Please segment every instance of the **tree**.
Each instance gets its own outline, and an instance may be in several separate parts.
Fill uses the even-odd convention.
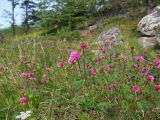
[[[36,3],[31,0],[24,0],[21,5],[21,8],[23,8],[25,13],[24,17],[25,15],[23,23],[25,27],[24,30],[25,33],[27,34],[28,33],[30,24],[33,23],[34,19],[36,18],[34,12],[35,14],[35,10],[34,10],[36,7]]]
[[[15,17],[15,9],[16,7],[19,3],[18,4],[19,0],[8,0],[11,4],[11,11],[9,11],[5,10],[6,15],[3,17],[7,17],[11,20],[10,21],[12,28],[12,32],[14,36],[16,34],[15,25],[15,20],[16,22]]]

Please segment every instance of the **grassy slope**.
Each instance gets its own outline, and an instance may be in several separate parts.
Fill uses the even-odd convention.
[[[36,32],[27,36],[18,36],[13,39],[7,40],[6,43],[0,44],[0,67],[6,69],[6,70],[0,72],[0,120],[7,119],[9,120],[14,118],[18,111],[21,111],[30,109],[35,112],[31,120],[39,120],[37,119],[46,120],[50,120],[56,116],[57,119],[75,119],[76,116],[81,117],[82,120],[91,119],[91,118],[87,113],[80,110],[76,111],[79,106],[74,106],[77,102],[81,102],[83,96],[76,95],[72,98],[70,98],[70,93],[66,93],[65,90],[70,91],[72,90],[70,85],[63,80],[66,80],[65,75],[65,70],[60,71],[56,72],[56,69],[54,69],[52,79],[51,83],[47,86],[37,83],[39,85],[35,85],[35,83],[30,83],[23,81],[19,78],[19,74],[24,71],[23,67],[20,62],[19,57],[23,49],[27,50],[26,56],[30,64],[34,64],[36,61],[36,67],[33,67],[38,71],[39,77],[45,73],[44,67],[49,66],[55,68],[57,60],[62,59],[66,60],[68,57],[67,51],[63,51],[68,47],[75,49],[77,49],[79,45],[79,41],[73,41],[72,43],[64,42],[56,42],[53,38],[47,37],[38,37]],[[135,31],[139,19],[120,19],[116,17],[113,17],[109,19],[104,19],[105,27],[101,30],[95,32],[95,37],[100,33],[111,27],[119,27],[122,32],[120,37],[125,41],[125,45],[123,47],[119,46],[117,49],[121,52],[119,53],[127,54],[128,50],[133,45],[136,49],[138,53],[141,47],[137,44],[137,40],[139,36]],[[19,98],[24,95],[28,97],[31,102],[26,106],[19,105]],[[93,42],[91,41],[95,38],[89,37],[89,42]],[[20,40],[25,38],[30,39],[26,41]],[[55,113],[53,116],[51,113],[54,109]],[[56,78],[59,74],[63,76]],[[112,116],[113,119],[117,119],[115,115],[115,118]],[[87,94],[88,91],[84,90]],[[68,85],[68,88],[64,87]],[[72,83],[72,81],[69,82]]]

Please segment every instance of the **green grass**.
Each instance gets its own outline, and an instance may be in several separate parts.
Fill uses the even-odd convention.
[[[153,74],[156,80],[152,83],[151,83],[146,80],[146,76],[141,76],[137,74],[137,71],[132,69],[131,65],[134,63],[139,64],[139,66],[147,67],[158,52],[148,48],[148,54],[144,55],[141,48],[137,43],[139,35],[136,31],[136,26],[139,20],[137,19],[122,19],[115,17],[103,20],[105,25],[102,29],[94,33],[94,37],[89,36],[88,39],[90,50],[83,55],[79,62],[80,62],[80,69],[78,63],[71,65],[67,65],[63,68],[56,68],[56,63],[62,60],[67,62],[70,50],[76,50],[82,53],[82,51],[80,47],[81,41],[59,41],[54,37],[50,36],[41,36],[37,33],[33,33],[26,36],[17,36],[13,39],[9,39],[4,43],[0,44],[0,111],[0,120],[14,120],[17,115],[22,111],[32,110],[32,114],[29,120],[73,120],[77,119],[84,120],[95,120],[100,119],[104,120],[131,119],[143,119],[154,120],[159,119],[159,109],[160,105],[158,92],[154,90],[154,85],[160,82],[159,72],[153,65],[149,74]],[[99,64],[95,64],[95,59],[98,57],[104,57],[103,54],[95,55],[90,51],[97,48],[91,44],[96,37],[101,33],[112,27],[117,27],[121,29],[121,34],[120,38],[124,40],[124,46],[117,46],[117,50],[120,55],[115,58],[110,58],[110,56],[106,56],[105,60]],[[145,63],[137,63],[132,57],[130,49],[131,47],[135,47],[134,55],[142,55],[149,60]],[[21,78],[20,75],[23,72],[29,72],[33,70],[36,70],[36,76],[37,80],[35,81],[25,78]],[[90,70],[85,71],[83,68],[83,58],[86,62],[90,63],[93,68],[96,68],[96,76],[90,76]],[[113,65],[114,72],[110,74],[106,71],[101,69],[102,65],[110,66],[108,65]],[[27,68],[25,64],[19,59],[20,55],[24,55],[26,58],[31,68]],[[20,104],[19,100],[23,95],[28,99],[28,103],[24,105]],[[140,92],[135,94],[132,90],[133,85],[140,85]],[[107,85],[111,85],[113,84],[115,88],[113,91],[107,89]],[[130,72],[134,75],[130,78],[126,77],[126,73]],[[127,62],[123,61],[123,56],[128,56],[129,60]],[[50,67],[53,69],[49,72],[45,71],[45,67]],[[72,71],[71,69],[76,67],[78,71]],[[44,78],[44,74],[48,74],[48,78]],[[85,80],[85,75],[87,76],[87,80]],[[26,49],[26,53],[22,52]],[[96,84],[99,83],[99,86]]]

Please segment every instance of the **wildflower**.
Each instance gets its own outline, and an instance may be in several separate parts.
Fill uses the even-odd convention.
[[[91,68],[90,71],[92,76],[95,76],[96,74],[96,69],[95,68]]]
[[[106,70],[107,69],[106,65],[102,65],[101,68],[102,70]]]
[[[20,99],[20,103],[23,105],[25,105],[28,101],[26,97],[21,97]]]
[[[125,62],[127,62],[129,60],[129,56],[122,56],[122,60]]]
[[[21,55],[20,58],[20,60],[25,60],[25,56]]]
[[[113,85],[109,85],[107,88],[109,89],[107,90],[113,90],[114,88],[114,86]]]
[[[136,93],[140,91],[140,90],[139,86],[136,85],[132,87],[132,91],[136,92]]]
[[[81,47],[82,49],[87,50],[88,48],[88,44],[85,40],[81,45]]]
[[[147,54],[148,51],[147,50],[143,50],[143,54]]]
[[[60,61],[62,62],[57,63],[57,68],[60,68],[65,66],[64,62]]]
[[[70,56],[68,60],[68,63],[71,64],[74,62],[78,61],[79,60],[81,56],[80,53],[79,53],[76,51],[72,51],[70,54]]]
[[[99,49],[102,53],[106,53],[106,49],[107,48],[103,47]]]
[[[89,69],[91,68],[91,65],[88,63],[86,63],[85,66],[88,70]]]
[[[133,74],[129,72],[125,74],[127,75],[125,76],[131,77],[132,75]]]
[[[26,77],[28,75],[25,73],[21,73],[20,76],[22,78]]]
[[[158,66],[157,64],[157,69],[160,69],[160,63]]]
[[[28,64],[28,61],[25,61],[22,63],[27,64]]]
[[[133,68],[138,68],[137,64],[133,64],[132,67]]]
[[[98,87],[100,85],[97,81],[96,86]]]
[[[160,91],[160,84],[156,84],[158,85],[155,85],[155,89],[156,91]]]
[[[100,63],[104,58],[102,57],[97,57],[96,60],[96,64]]]
[[[16,116],[16,119],[25,120],[29,117],[31,116],[31,111],[27,111],[25,112],[20,112],[20,115]]]
[[[153,82],[154,80],[154,76],[150,75],[149,74],[146,78],[147,80]]]
[[[46,67],[45,70],[49,72],[50,71],[53,69],[50,67]]]
[[[141,67],[140,66],[138,74],[144,76],[142,75],[147,75],[150,70],[149,68]]]
[[[146,60],[142,57],[144,56],[136,56],[135,58],[138,62],[142,62]]]
[[[160,59],[160,54],[157,54],[156,57]]]
[[[44,74],[42,77],[45,79],[49,78],[48,77],[48,74]]]
[[[110,67],[107,68],[108,73],[112,73],[113,71],[114,70]]]

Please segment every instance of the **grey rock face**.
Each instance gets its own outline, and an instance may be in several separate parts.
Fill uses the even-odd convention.
[[[142,18],[143,19],[139,22],[138,26],[138,30],[145,35],[153,36],[156,35],[160,28],[160,5],[158,6],[157,7],[152,10],[154,11],[151,11],[151,13]]]
[[[139,43],[145,48],[146,47],[150,47],[156,45],[157,41],[156,43],[156,37],[142,37],[139,39]]]
[[[120,32],[119,28],[112,28],[107,31],[101,34],[95,41],[97,43],[101,45],[105,45],[103,44],[107,43],[113,44],[118,43],[116,44],[122,43],[122,41],[120,42],[119,38],[118,37],[120,33]]]

